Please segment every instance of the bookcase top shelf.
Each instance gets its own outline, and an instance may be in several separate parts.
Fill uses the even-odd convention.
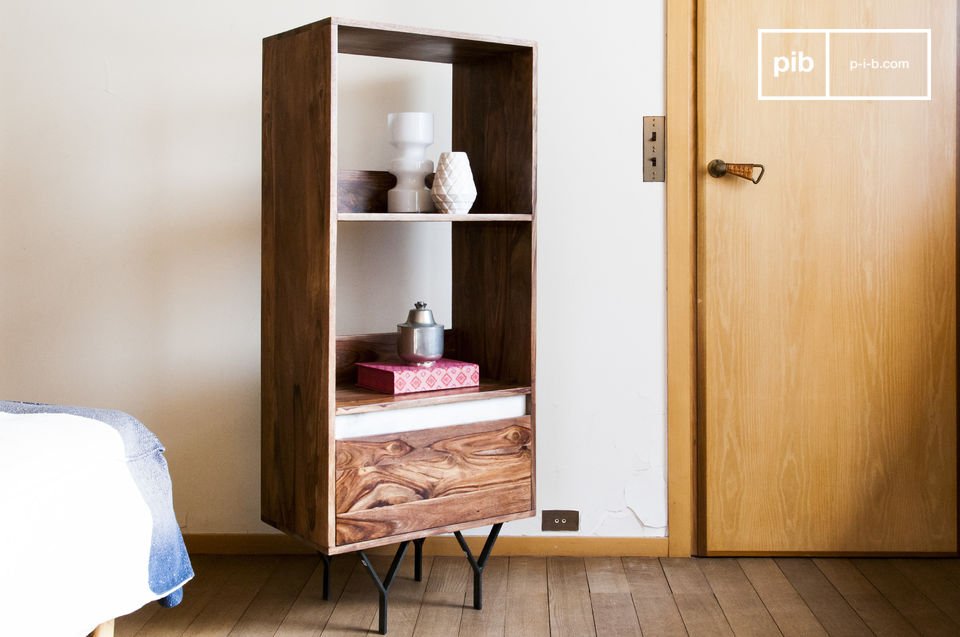
[[[436,222],[472,222],[501,221],[528,222],[533,220],[533,215],[529,211],[533,208],[487,208],[483,211],[465,214],[417,213],[388,213],[388,191],[397,185],[396,178],[390,173],[385,171],[353,170],[339,169],[337,181],[337,221]],[[428,188],[432,185],[433,175],[429,175],[424,183]]]
[[[266,38],[281,38],[324,25],[334,26],[337,30],[337,53],[444,63],[456,63],[471,62],[492,56],[528,51],[536,48],[536,44],[530,41],[431,29],[412,28],[404,26],[332,17]]]

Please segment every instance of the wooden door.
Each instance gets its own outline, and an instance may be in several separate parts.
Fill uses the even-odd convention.
[[[698,380],[699,539],[701,552],[713,554],[890,552],[949,553],[957,551],[957,6],[946,0],[810,0],[794,2],[700,0],[698,14]],[[763,163],[767,171],[758,185],[734,176],[710,178],[705,167],[711,159]],[[844,29],[919,29],[914,32],[852,32]],[[775,32],[770,29],[801,29],[805,32]]]

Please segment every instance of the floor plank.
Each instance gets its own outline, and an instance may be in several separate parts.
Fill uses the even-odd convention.
[[[230,637],[258,637],[275,634],[283,620],[311,576],[318,568],[322,569],[322,562],[318,556],[283,556],[279,561],[273,573],[261,588],[229,634]]]
[[[551,633],[551,637],[596,637],[596,632],[593,614],[590,602],[589,587],[582,558],[551,557],[547,561],[547,570]]]
[[[831,637],[868,637],[874,635],[859,616],[812,561],[806,558],[779,558],[774,561]]]
[[[344,588],[321,634],[324,637],[356,637],[369,629],[375,620],[378,610],[378,594],[369,574],[358,558],[357,559]],[[371,562],[381,578],[386,571],[391,558],[382,556],[370,556]]]
[[[460,637],[503,637],[505,633],[505,622],[507,606],[507,594],[509,557],[490,557],[482,573],[482,610],[478,611],[473,608],[473,576],[471,571],[468,578],[468,584],[463,603],[464,607],[459,633]]]
[[[714,593],[729,624],[736,635],[748,637],[765,637],[782,634],[736,560],[728,559],[699,560],[696,562]]]
[[[550,637],[550,618],[546,558],[538,557],[509,557],[505,630],[506,637],[521,635],[525,637]]]
[[[593,608],[595,626],[598,637],[641,637],[642,633],[630,590],[620,558],[589,558],[584,561],[589,587],[591,604]]]
[[[947,577],[951,578],[958,587],[960,587],[960,559],[954,558],[944,558],[935,560],[939,562],[939,566],[945,573]]]
[[[433,563],[433,558],[424,556],[422,566],[422,580],[418,582],[414,580],[414,560],[411,554],[404,560],[388,593],[388,634],[392,637],[410,637],[413,633],[418,619],[427,585],[432,571]],[[366,635],[379,635],[379,613],[378,611]],[[372,581],[368,584],[374,588]],[[387,569],[389,565],[385,565],[383,569]]]
[[[662,558],[661,564],[687,631],[692,637],[729,635],[733,634],[720,606],[698,565],[696,559],[688,558]]]
[[[413,582],[413,558],[407,555],[389,593],[390,637],[616,637],[706,635],[818,636],[828,635],[960,635],[960,561],[955,559],[655,558],[576,558],[492,557],[484,572],[484,609],[472,609],[472,572],[463,556],[424,558],[424,582]],[[117,621],[116,637],[220,637],[248,635],[283,637],[372,637],[378,634],[377,591],[355,554],[333,559],[330,601],[322,600],[322,565],[315,555],[293,556],[198,556],[194,561],[197,576],[187,587],[183,603],[171,610],[152,604]],[[379,574],[385,573],[392,558],[387,554],[370,557]]]
[[[874,633],[879,636],[914,636],[918,634],[909,623],[880,593],[860,572],[848,559],[832,558],[818,558],[813,561],[817,566]]]
[[[900,612],[920,634],[933,637],[960,635],[960,624],[955,623],[906,578],[896,567],[887,560],[871,559],[852,560],[854,565],[884,597],[892,605]]]
[[[231,572],[207,604],[196,616],[183,633],[187,637],[225,637],[237,622],[279,563],[279,558],[270,556],[241,557],[237,562],[236,570]]]
[[[413,634],[416,637],[450,637],[459,633],[465,595],[470,568],[465,558],[457,557],[436,557],[434,561],[431,574],[423,597],[423,601]]]
[[[786,637],[820,637],[828,634],[773,560],[769,558],[742,558],[737,561],[782,634]]]
[[[342,594],[350,575],[356,566],[358,560],[352,555],[334,557],[331,561],[329,600],[323,600],[323,567],[322,562],[318,565],[290,608],[276,632],[275,637],[319,637]]]
[[[680,637],[688,635],[659,560],[655,558],[625,558],[621,560],[643,634],[670,637]]]
[[[170,613],[181,615],[185,613],[185,608],[197,606],[197,597],[211,588],[210,584],[218,569],[223,570],[222,559],[218,556],[201,555],[191,558],[192,565],[195,572],[195,577],[185,585],[182,603],[172,609],[167,609],[154,602],[149,603],[137,611],[128,615],[117,618],[115,622],[115,637],[132,637],[140,632],[160,611],[164,612],[157,617],[159,621],[167,620]],[[182,627],[179,631],[171,631],[169,635],[180,635],[183,631]]]
[[[137,637],[179,637],[219,592],[227,579],[242,568],[241,561],[230,559],[202,559],[196,558],[192,560],[195,573],[195,578],[186,584],[183,599],[179,605],[170,609],[160,609],[162,612],[156,614],[136,633]]]
[[[946,566],[942,560],[908,559],[892,560],[892,564],[906,576],[910,581],[916,587],[955,623],[960,623],[960,586],[945,571]]]
[[[629,593],[629,587],[621,558],[617,557],[606,557],[602,558],[585,558],[584,562],[590,593]]]

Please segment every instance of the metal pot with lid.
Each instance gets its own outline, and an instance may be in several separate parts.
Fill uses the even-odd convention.
[[[418,300],[408,314],[407,321],[397,325],[398,331],[398,355],[405,363],[425,367],[430,367],[443,356],[444,344],[444,326],[435,322],[432,310],[427,309],[427,303]]]

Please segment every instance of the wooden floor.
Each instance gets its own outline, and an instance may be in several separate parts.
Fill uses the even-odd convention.
[[[407,557],[390,592],[389,636],[566,636],[775,635],[960,635],[960,560],[840,559],[790,559],[490,558],[484,577],[484,610],[472,609],[472,578],[465,558],[425,557],[423,583],[412,580],[412,557]],[[193,560],[197,576],[187,587],[182,605],[170,610],[153,604],[117,621],[116,634],[120,637],[156,635],[162,637],[232,635],[299,637],[377,635],[377,595],[368,575],[353,555],[334,559],[329,603],[321,599],[322,568],[318,559],[308,556],[199,556]],[[380,573],[385,572],[389,558],[372,558]]]

